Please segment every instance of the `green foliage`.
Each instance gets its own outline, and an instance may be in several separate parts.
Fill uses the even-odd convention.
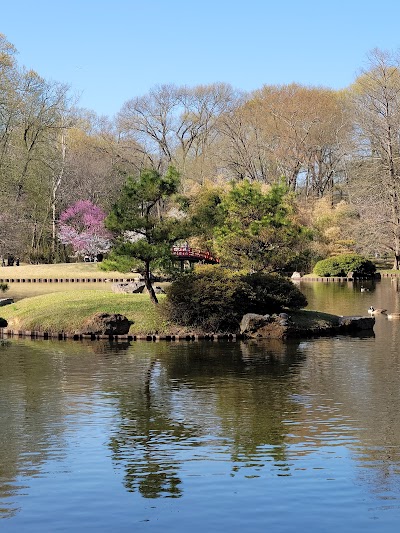
[[[354,239],[355,230],[359,225],[360,219],[356,209],[346,201],[342,200],[333,206],[331,198],[325,197],[316,200],[311,213],[311,225],[314,233],[313,244],[316,255],[319,259],[326,257],[350,253],[354,253],[356,243]]]
[[[343,254],[318,261],[314,267],[313,272],[315,275],[324,277],[335,276],[343,277],[347,276],[348,272],[353,272],[355,276],[369,276],[374,274],[376,270],[375,266],[371,261],[360,255],[356,254]]]
[[[169,319],[178,324],[215,332],[236,331],[244,314],[250,312],[263,314],[277,312],[287,307],[297,309],[307,305],[306,299],[296,286],[289,281],[276,275],[235,273],[219,266],[199,266],[193,271],[184,274],[171,284],[167,291],[167,297],[166,308]]]
[[[162,228],[160,213],[161,205],[161,201],[167,199],[177,192],[180,181],[178,172],[171,166],[163,177],[155,170],[143,170],[138,177],[129,177],[122,191],[118,202],[114,205],[110,214],[107,218],[107,226],[110,230],[119,232],[124,231],[137,231],[148,238],[149,241],[153,240],[157,240],[157,234]]]
[[[304,249],[306,250],[299,251],[294,258],[291,258],[284,266],[282,270],[285,272],[290,273],[295,271],[308,273],[312,271],[313,265],[320,259],[320,255],[316,257],[315,251],[311,249]]]
[[[187,219],[191,237],[197,238],[197,242],[200,247],[211,251],[214,247],[212,242],[215,228],[221,225],[225,219],[222,211],[219,206],[221,205],[223,194],[223,190],[217,187],[204,186],[197,194],[184,198],[180,199],[181,206],[187,215]]]
[[[279,185],[274,185],[267,193],[263,193],[260,184],[244,181],[233,185],[231,190],[225,195],[219,208],[223,215],[223,222],[215,231],[217,253],[223,262],[233,268],[257,271],[266,270],[271,272],[281,269],[289,262],[294,260],[303,250],[310,236],[308,231],[296,221],[293,196],[288,193],[286,187]]]
[[[0,292],[6,292],[9,288],[8,284],[6,283],[0,283]]]
[[[117,202],[106,220],[106,226],[118,236],[117,244],[113,250],[109,260],[104,263],[103,269],[116,269],[122,271],[136,267],[141,263],[139,267],[143,274],[145,283],[153,302],[158,302],[151,284],[150,275],[150,269],[171,261],[171,247],[177,240],[187,237],[187,226],[178,218],[170,215],[166,204],[177,192],[179,185],[179,173],[171,166],[163,176],[153,170],[145,170],[137,178],[129,177]]]
[[[129,255],[124,255],[121,253],[116,253],[113,251],[111,251],[107,258],[98,264],[99,269],[107,272],[112,271],[127,273],[136,271],[140,272],[140,268],[143,266],[142,262],[136,259]]]
[[[279,312],[284,308],[299,309],[307,306],[307,300],[303,293],[298,288],[298,287],[289,280],[281,276],[275,274],[253,273],[242,277],[243,281],[251,287],[252,291],[252,300],[248,303],[250,312],[265,314],[266,313]]]

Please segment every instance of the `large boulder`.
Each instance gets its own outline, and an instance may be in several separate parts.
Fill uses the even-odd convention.
[[[372,330],[375,323],[375,317],[357,316],[343,316],[339,318],[339,327],[352,331],[368,330]]]
[[[287,313],[268,315],[250,314],[244,315],[240,327],[240,331],[242,335],[248,338],[259,338],[282,339],[300,337],[343,334],[368,331],[372,333],[375,322],[375,317],[355,316],[345,316],[339,317],[332,314],[330,320],[321,321],[319,317],[308,316],[308,323],[302,323],[292,319]]]
[[[1,298],[0,301],[0,306],[10,305],[10,304],[14,303],[14,300],[11,298]]]
[[[8,327],[7,326],[8,324],[6,320],[0,317],[0,328]]]
[[[270,322],[270,315],[263,315],[252,313],[248,313],[243,316],[240,325],[240,333],[244,335],[250,335],[256,332],[261,328]]]
[[[113,292],[116,293],[124,293],[128,294],[141,293],[144,291],[145,286],[144,282],[140,281],[136,281],[138,282],[125,282],[113,283],[111,287]]]
[[[111,314],[103,312],[98,312],[86,320],[82,328],[81,334],[110,335],[124,335],[128,334],[130,326],[134,323],[122,314]]]
[[[279,339],[286,338],[291,327],[291,321],[289,316],[285,313],[270,315],[259,315],[250,313],[243,316],[240,326],[240,333],[246,337],[253,338],[268,338]]]

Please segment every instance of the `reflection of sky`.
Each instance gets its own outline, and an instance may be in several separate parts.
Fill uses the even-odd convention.
[[[335,531],[339,528],[345,532],[364,531],[382,531],[393,533],[398,529],[398,501],[373,497],[357,477],[357,468],[346,446],[328,446],[316,449],[304,458],[294,446],[288,446],[288,459],[286,463],[275,463],[264,456],[263,461],[234,464],[224,444],[205,437],[192,448],[189,443],[171,451],[175,463],[180,464],[185,493],[178,499],[163,498],[155,500],[144,499],[138,494],[125,491],[121,479],[122,472],[115,470],[105,452],[104,444],[89,432],[81,441],[70,444],[63,462],[48,462],[42,475],[29,480],[29,492],[19,498],[21,511],[13,520],[5,523],[4,531],[43,531],[43,524],[51,524],[51,530],[69,530],[72,524],[77,530],[109,531],[144,530],[144,526],[155,531],[219,531],[225,528],[230,531]]]

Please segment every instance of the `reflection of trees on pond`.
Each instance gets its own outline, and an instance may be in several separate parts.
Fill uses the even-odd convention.
[[[252,461],[258,456],[269,455],[275,461],[285,461],[285,441],[287,430],[284,419],[296,417],[301,408],[299,404],[292,399],[292,395],[298,393],[296,376],[298,372],[296,367],[300,365],[303,359],[298,350],[298,344],[271,341],[248,341],[232,346],[231,354],[226,354],[226,346],[220,354],[216,349],[208,350],[204,346],[199,346],[198,353],[188,358],[184,369],[186,379],[192,379],[192,386],[198,387],[211,377],[215,395],[215,408],[219,421],[218,431],[229,443],[232,459],[237,465]],[[182,372],[182,367],[179,363],[178,368],[170,371],[174,377]]]
[[[116,393],[119,403],[121,422],[117,430],[110,439],[110,445],[114,462],[125,470],[124,483],[128,491],[139,491],[144,497],[155,498],[163,496],[174,497],[179,497],[181,493],[180,485],[181,481],[178,475],[181,462],[174,454],[173,450],[181,443],[195,434],[196,429],[172,417],[173,411],[172,400],[162,365],[156,360],[155,355],[148,355],[146,359],[146,364],[141,363],[130,386],[125,386]],[[166,345],[157,345],[158,352],[165,352]],[[153,353],[154,345],[149,348]]]
[[[283,419],[296,416],[300,404],[291,400],[291,395],[296,393],[296,367],[301,361],[296,344],[272,343],[212,343],[202,342],[159,345],[162,353],[148,357],[146,366],[141,367],[141,374],[129,388],[125,387],[117,393],[122,422],[110,441],[114,461],[125,470],[125,486],[132,491],[138,490],[145,497],[179,497],[181,493],[179,471],[183,462],[181,448],[196,448],[196,454],[212,453],[216,441],[231,453],[231,459],[235,464],[234,469],[245,465],[261,452],[265,457],[266,449],[274,461],[284,461],[286,428]]]
[[[226,378],[231,381],[231,386],[224,386],[224,393],[219,396],[219,409],[222,414],[222,422],[224,431],[232,437],[232,457],[234,461],[259,458],[264,461],[267,454],[275,461],[286,462],[286,446],[287,426],[284,421],[288,419],[296,419],[299,415],[302,406],[293,400],[293,395],[298,394],[297,369],[303,359],[299,354],[296,344],[285,344],[278,341],[241,343],[242,356],[245,367],[245,371],[241,373],[240,379],[233,375]]]
[[[309,403],[308,416],[302,420],[302,428],[305,433],[311,425],[318,428],[318,432],[308,431],[310,446],[314,437],[316,446],[320,446],[333,439],[339,442],[346,442],[352,457],[358,464],[357,473],[360,481],[374,492],[387,496],[391,490],[398,494],[400,489],[400,411],[396,408],[400,403],[399,372],[400,367],[399,338],[399,329],[391,324],[386,318],[382,318],[380,332],[374,341],[356,341],[348,337],[334,343],[327,339],[315,339],[304,347],[306,361],[301,370],[301,380],[309,385],[312,396]],[[298,435],[298,443],[303,440],[304,435]]]
[[[52,341],[48,340],[22,341],[9,340],[1,342],[0,351],[0,498],[4,503],[0,507],[0,517],[10,516],[19,510],[12,508],[7,503],[29,484],[28,478],[42,475],[44,466],[49,459],[62,461],[65,457],[64,451],[67,445],[68,435],[75,430],[79,431],[80,419],[91,415],[91,410],[87,398],[93,391],[97,373],[101,374],[103,362],[107,359],[109,354],[114,360],[119,350],[126,351],[128,345],[124,346],[107,343],[97,342],[89,343]],[[27,479],[16,486],[16,478]],[[104,354],[103,358],[98,358],[97,354]]]
[[[0,358],[0,499],[5,502],[17,494],[25,487],[16,485],[16,479],[34,477],[42,473],[43,466],[51,455],[54,460],[62,458],[62,453],[55,454],[54,450],[62,450],[66,426],[64,419],[65,409],[63,403],[63,394],[60,384],[62,377],[62,362],[55,353],[50,357],[35,357],[41,353],[42,343],[30,343],[30,357],[21,356],[21,349],[11,342],[1,347]],[[0,511],[0,517],[9,516],[18,512],[4,503]],[[52,387],[53,382],[58,386]]]

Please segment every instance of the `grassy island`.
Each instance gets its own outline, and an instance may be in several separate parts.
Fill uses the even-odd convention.
[[[119,313],[126,316],[129,320],[133,321],[129,333],[133,335],[171,335],[192,333],[203,334],[215,333],[208,331],[190,331],[186,328],[178,327],[167,322],[159,308],[151,303],[147,294],[116,294],[103,290],[70,290],[23,299],[13,304],[1,308],[1,316],[8,321],[8,328],[15,331],[62,332],[71,334],[81,331],[83,323],[96,312]],[[292,327],[290,336],[304,336],[324,334],[328,334],[335,331],[339,324],[339,316],[310,310],[289,311]]]
[[[86,284],[58,286],[53,293],[54,284],[35,284],[36,288],[46,285],[45,294],[25,297],[12,304],[1,307],[0,316],[8,322],[7,329],[14,331],[32,331],[57,334],[58,333],[74,334],[82,331],[83,324],[97,312],[122,314],[132,322],[129,335],[185,335],[189,334],[209,335],[217,331],[202,331],[201,327],[177,326],[173,319],[167,320],[163,307],[164,295],[160,295],[160,305],[154,305],[150,300],[148,294],[115,294],[103,284],[97,288],[93,289]],[[31,265],[1,268],[0,272],[4,277],[37,278],[79,278],[102,277],[111,273],[101,272],[96,264],[83,263],[56,265]],[[331,314],[302,309],[288,311],[290,318],[290,326],[287,332],[287,337],[332,334],[341,332],[340,317]],[[123,274],[116,272],[113,277],[122,278]],[[237,333],[237,331],[223,331],[223,333]],[[6,295],[13,298],[12,290]],[[240,303],[238,311],[244,312]]]

